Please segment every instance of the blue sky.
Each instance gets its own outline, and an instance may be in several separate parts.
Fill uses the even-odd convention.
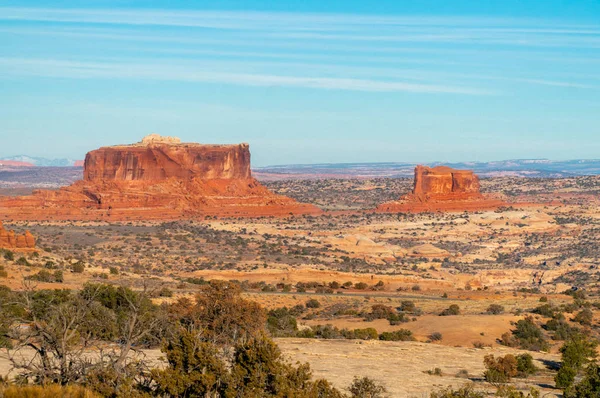
[[[161,2],[101,1],[71,2],[59,1],[3,1],[0,11],[0,156],[27,154],[33,156],[83,158],[86,151],[105,145],[136,142],[150,132],[181,137],[185,141],[209,143],[250,142],[254,166],[274,164],[383,161],[414,162],[445,161],[480,161],[525,158],[600,158],[600,1],[569,0],[437,1],[177,1]]]

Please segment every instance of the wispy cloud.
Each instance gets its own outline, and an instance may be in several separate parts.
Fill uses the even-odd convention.
[[[596,86],[592,85],[573,82],[561,81],[556,81],[537,79],[530,79],[522,78],[520,79],[513,79],[514,81],[518,81],[528,83],[542,85],[547,86],[562,87],[569,88],[592,89],[600,89],[600,86]]]
[[[201,11],[188,10],[182,11],[151,9],[138,9],[134,10],[122,9],[76,9],[12,7],[0,7],[0,19],[9,20],[34,21],[103,23],[110,24],[180,26],[225,29],[263,30],[275,27],[283,27],[287,29],[338,29],[346,27],[359,27],[386,26],[390,27],[407,26],[470,26],[477,25],[494,26],[514,22],[514,20],[499,18],[485,18],[418,16],[400,16],[306,13],[264,12]]]
[[[418,84],[393,80],[378,80],[346,78],[300,76],[220,72],[212,70],[203,70],[199,67],[175,65],[156,65],[65,61],[50,59],[36,59],[0,58],[0,68],[5,76],[12,75],[27,75],[83,79],[87,78],[144,79],[212,83],[252,86],[275,87],[286,87],[373,92],[403,92],[441,94],[487,95],[493,93],[483,89],[459,86],[430,84]]]
[[[39,59],[31,59],[16,46],[10,47],[0,63],[0,73],[9,76],[37,76],[92,79],[148,79],[227,84],[245,86],[267,86],[374,92],[398,92],[477,95],[497,94],[518,87],[514,83],[562,88],[598,89],[585,80],[596,76],[586,67],[600,61],[600,25],[581,25],[539,20],[488,18],[413,16],[405,17],[368,15],[295,13],[103,9],[55,9],[0,7],[0,35],[25,42],[39,50]],[[546,59],[563,65],[579,63],[581,78],[565,78],[547,68]],[[51,47],[54,39],[66,44]],[[72,45],[82,51],[66,51]],[[82,48],[82,42],[94,45]],[[518,65],[526,66],[527,74]]]
[[[188,27],[212,30],[248,31],[258,35],[268,32],[271,37],[317,40],[340,40],[390,42],[462,42],[491,43],[520,46],[562,46],[595,47],[600,45],[600,25],[577,25],[561,23],[554,21],[474,17],[391,16],[371,15],[293,13],[251,12],[147,10],[141,9],[132,10],[122,9],[111,10],[101,9],[56,9],[0,7],[0,20],[11,21],[34,21],[142,26]],[[383,29],[388,34],[380,34]]]

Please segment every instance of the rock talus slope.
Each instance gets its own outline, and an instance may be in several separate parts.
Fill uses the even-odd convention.
[[[378,212],[413,212],[436,211],[472,211],[496,208],[506,204],[501,200],[490,198],[480,194],[479,177],[469,170],[458,170],[443,166],[432,168],[418,165],[415,169],[414,184],[412,192],[404,196],[398,201],[383,203],[376,208]]]
[[[84,167],[84,179],[57,191],[37,190],[30,196],[0,198],[0,217],[17,220],[111,220],[115,221],[134,220],[165,220],[211,216],[229,217],[284,216],[291,214],[316,214],[321,212],[316,206],[299,203],[290,198],[272,193],[251,176],[250,165],[250,153],[248,144],[228,145],[206,145],[191,143],[181,143],[178,138],[150,135],[137,144],[105,147],[89,152],[86,156]]]

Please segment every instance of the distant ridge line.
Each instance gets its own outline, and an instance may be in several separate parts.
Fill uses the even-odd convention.
[[[412,177],[414,167],[419,163],[430,167],[441,166],[446,166],[458,169],[466,169],[473,170],[482,177],[514,176],[519,177],[550,178],[568,177],[592,175],[600,175],[600,159],[551,160],[547,159],[512,159],[499,161],[482,162],[478,161],[460,162],[426,162],[422,163],[404,162],[364,162],[276,165],[252,168],[258,178],[270,179],[278,176],[293,177],[304,176],[308,178],[315,178],[319,176],[323,178],[378,177]]]

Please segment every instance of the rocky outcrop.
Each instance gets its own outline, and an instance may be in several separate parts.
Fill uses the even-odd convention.
[[[89,152],[86,156],[84,166],[84,181],[163,181],[172,178],[187,180],[194,178],[205,180],[210,179],[251,179],[249,144],[229,145],[211,145],[168,143],[155,140],[148,140],[136,145],[105,147]]]
[[[211,216],[228,217],[285,216],[292,214],[316,214],[321,211],[314,206],[297,202],[290,198],[272,193],[252,177],[250,169],[250,154],[248,144],[228,145],[205,145],[190,143],[181,143],[177,138],[152,135],[135,144],[105,147],[89,152],[86,156],[84,167],[84,179],[57,191],[39,190],[30,196],[0,198],[0,217],[18,220],[165,220]]]
[[[432,168],[420,165],[415,168],[414,187],[412,193],[413,199],[424,202],[428,201],[437,200],[447,201],[458,200],[481,199],[479,179],[471,170],[456,170],[449,167],[440,166]]]
[[[420,165],[415,168],[414,186],[412,192],[404,196],[398,201],[389,202],[379,205],[377,210],[381,212],[412,212],[435,211],[471,211],[496,208],[506,204],[501,200],[486,197],[480,193],[479,177],[470,170],[458,170],[443,166],[432,168]]]
[[[13,230],[7,231],[3,226],[2,222],[0,222],[0,248],[11,249],[31,249],[35,248],[35,239],[33,235],[28,231],[21,235],[17,235]]]

